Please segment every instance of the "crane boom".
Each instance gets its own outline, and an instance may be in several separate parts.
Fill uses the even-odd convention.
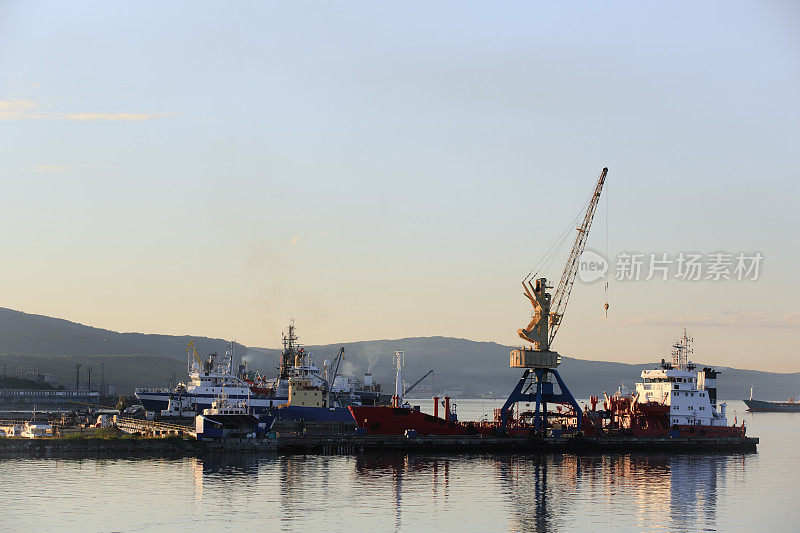
[[[522,283],[526,297],[530,300],[534,310],[533,317],[529,325],[525,328],[518,330],[518,335],[533,344],[533,350],[537,352],[549,352],[551,344],[563,319],[564,314],[579,266],[579,261],[584,249],[594,215],[597,207],[608,169],[603,167],[583,219],[581,226],[577,229],[578,233],[554,297],[546,290],[552,288],[547,282],[546,278],[536,279],[534,284],[526,278]]]
[[[337,376],[340,363],[344,356],[345,348],[341,347],[336,359],[336,364],[331,381],[328,384],[328,390],[330,391],[334,385]]]
[[[199,366],[199,369],[202,369],[203,365],[202,361],[198,354],[194,341],[191,339],[187,346],[186,352],[188,357],[193,357]]]
[[[582,255],[604,184],[608,169],[603,168],[588,206],[581,227],[577,229],[578,233],[557,289],[551,304],[550,322],[551,326],[548,344],[551,344],[559,328],[573,287],[579,264],[579,260]]]
[[[430,375],[434,373],[434,372],[433,368],[417,380],[410,386],[404,391],[404,395],[407,394],[418,385],[426,378]]]

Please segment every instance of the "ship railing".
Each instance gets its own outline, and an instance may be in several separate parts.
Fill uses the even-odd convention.
[[[129,417],[123,417],[117,416],[115,422],[117,427],[127,432],[136,433],[143,433],[165,435],[182,435],[191,434],[195,431],[192,426],[162,422],[150,421]]]

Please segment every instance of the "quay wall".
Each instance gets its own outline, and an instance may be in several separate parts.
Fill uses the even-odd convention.
[[[189,441],[177,438],[51,438],[35,439],[4,437],[0,437],[0,456],[68,456],[72,455],[81,456],[129,456],[140,455],[175,456],[193,453],[194,449]]]
[[[347,454],[372,453],[445,453],[547,454],[688,453],[719,453],[724,454],[753,453],[757,451],[758,438],[722,437],[612,437],[608,436],[576,437],[542,437],[529,439],[486,436],[418,437],[363,435],[315,436],[306,434],[286,434],[260,441],[249,439],[233,439],[205,442],[177,437],[153,438],[54,438],[30,439],[11,437],[0,437],[0,457],[11,455],[42,456],[110,456],[170,456],[193,455],[211,452],[276,452],[286,454]]]

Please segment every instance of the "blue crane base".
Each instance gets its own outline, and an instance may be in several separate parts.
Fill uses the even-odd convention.
[[[548,403],[570,404],[574,409],[577,416],[577,431],[581,431],[582,417],[582,410],[555,368],[536,368],[532,369],[526,369],[522,377],[511,393],[501,410],[501,428],[505,433],[508,429],[511,411],[518,402],[535,403],[533,422],[535,433],[544,430],[548,426],[547,417],[548,413],[547,408]],[[560,394],[554,394],[553,383],[545,380],[547,374],[553,374],[560,388]]]

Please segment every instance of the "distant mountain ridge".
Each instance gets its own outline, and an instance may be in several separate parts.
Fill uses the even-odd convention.
[[[23,355],[52,355],[56,356],[105,355],[157,355],[179,360],[184,360],[187,343],[193,339],[206,350],[219,352],[227,349],[230,341],[205,337],[131,333],[124,333],[92,327],[62,319],[27,313],[0,307],[0,353]],[[237,349],[243,349],[243,345],[237,345]]]
[[[324,358],[333,359],[341,346],[345,347],[346,369],[358,376],[371,371],[378,382],[392,388],[394,381],[394,366],[391,361],[395,350],[403,350],[405,354],[404,380],[410,384],[430,368],[436,372],[420,386],[420,393],[432,390],[453,392],[455,396],[472,397],[487,395],[504,398],[522,375],[522,369],[509,368],[509,352],[513,347],[491,342],[482,342],[446,337],[424,337],[389,340],[379,340],[305,347],[321,363]],[[621,384],[633,388],[633,383],[640,380],[642,370],[656,367],[656,362],[637,364],[589,360],[563,356],[559,372],[574,396],[587,399],[590,395],[601,396],[605,390],[611,396]],[[748,396],[750,387],[754,387],[757,397],[765,399],[785,399],[787,395],[800,393],[800,373],[775,373],[713,366],[722,373],[718,381],[718,397],[725,399],[741,399]],[[246,359],[257,367],[273,365],[279,351],[250,347]]]
[[[51,372],[64,384],[74,384],[74,362],[84,361],[95,365],[95,381],[98,377],[97,368],[102,361],[109,380],[125,392],[131,392],[134,387],[165,385],[174,373],[178,380],[186,380],[184,363],[186,346],[190,340],[195,340],[203,357],[212,351],[221,353],[229,347],[229,341],[205,337],[122,333],[83,325],[65,320],[0,308],[0,362],[20,368]],[[422,337],[306,346],[320,365],[324,359],[333,359],[341,346],[345,347],[344,373],[361,377],[368,371],[387,389],[393,389],[394,369],[391,359],[396,349],[406,353],[405,377],[409,384],[429,369],[436,371],[416,391],[421,396],[448,392],[457,397],[490,395],[498,398],[507,395],[522,374],[521,370],[508,367],[510,347],[491,342],[482,342],[446,337]],[[623,382],[629,386],[639,379],[642,368],[653,368],[653,363],[631,364],[564,357],[559,371],[576,398],[613,393]],[[740,399],[748,394],[752,385],[758,398],[777,400],[800,391],[800,373],[785,374],[717,367],[723,372],[719,380],[719,396],[724,399]],[[235,350],[251,367],[274,377],[279,350],[236,345]]]

